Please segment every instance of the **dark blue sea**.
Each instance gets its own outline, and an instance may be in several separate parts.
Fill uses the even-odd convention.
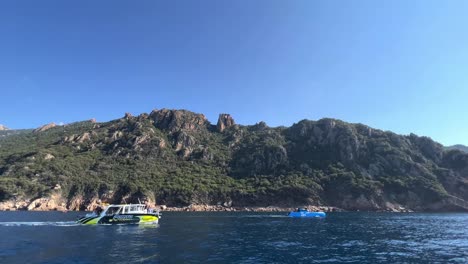
[[[73,222],[80,213],[42,212],[0,212],[0,263],[468,263],[468,214],[375,213],[330,213],[326,219],[291,219],[280,213],[198,213],[182,212],[164,213],[158,226],[121,225],[115,226],[78,226]]]

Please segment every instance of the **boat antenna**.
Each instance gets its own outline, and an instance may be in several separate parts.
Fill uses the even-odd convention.
[[[125,204],[127,204],[126,200],[127,199],[123,198]]]
[[[139,198],[138,199],[140,205],[141,203],[141,202]]]

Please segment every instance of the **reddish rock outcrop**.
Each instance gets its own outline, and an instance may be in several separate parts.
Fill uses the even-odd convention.
[[[89,141],[91,138],[91,134],[87,132],[86,132],[80,136],[76,139],[79,142],[77,143],[82,143],[86,141]]]
[[[0,211],[9,211],[24,210],[26,209],[29,203],[30,202],[22,200],[20,201],[13,200],[9,200],[0,203]]]
[[[81,196],[76,196],[69,200],[67,206],[69,210],[76,211],[84,210],[85,209],[87,205],[86,205],[83,197]]]
[[[189,111],[183,110],[176,110],[162,109],[160,110],[154,110],[150,113],[149,117],[154,123],[155,127],[160,128],[158,129],[166,130],[172,133],[182,130],[187,130],[192,131],[205,129],[209,123],[206,118],[203,114],[197,114]]]
[[[218,120],[217,124],[217,128],[219,132],[223,132],[226,129],[235,125],[235,122],[233,118],[228,114],[220,114]]]
[[[26,210],[33,211],[52,211],[50,210],[66,211],[66,204],[63,198],[60,194],[61,193],[55,193],[49,197],[45,197],[36,199],[32,201],[27,205]]]
[[[56,124],[52,122],[52,123],[47,124],[40,127],[32,131],[35,133],[42,132],[57,126]]]

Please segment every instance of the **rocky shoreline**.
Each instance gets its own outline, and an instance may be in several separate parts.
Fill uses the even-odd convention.
[[[163,205],[155,207],[161,211],[180,212],[186,211],[184,212],[289,212],[294,210],[298,207],[280,207],[276,206],[258,207],[226,207],[218,205],[193,205],[182,207],[168,207]],[[304,207],[311,211],[336,212],[341,212],[345,210],[336,207],[322,206],[318,206],[310,205]]]
[[[213,205],[201,204],[177,207],[173,207],[164,205],[158,205],[150,204],[152,208],[160,211],[169,212],[287,212],[295,210],[298,207],[291,207],[269,206],[264,207],[258,206],[245,206],[239,207],[233,206]],[[70,211],[81,211],[77,206],[67,206],[67,204],[58,202],[54,199],[46,198],[40,198],[30,201],[17,201],[11,200],[0,203],[0,211],[61,211],[65,212]],[[321,206],[309,205],[304,207],[311,211],[337,212],[346,211],[340,208],[328,206]],[[86,206],[85,211],[93,211],[99,204],[94,202]]]
[[[68,204],[55,197],[51,197],[49,198],[41,198],[33,200],[11,200],[0,202],[0,211],[60,211],[64,212],[71,211],[92,211],[100,204],[96,201],[93,201],[84,207],[77,206],[75,202],[69,203]],[[151,207],[163,212],[289,212],[295,210],[298,206],[294,207],[290,206],[226,206],[222,205],[194,204],[187,206],[174,207],[163,205],[156,205],[153,203],[148,203]],[[413,212],[412,210],[401,207],[390,207],[383,210],[346,210],[341,208],[330,206],[307,205],[305,206],[300,206],[312,211],[335,212],[353,211],[386,212]]]
[[[388,212],[413,212],[413,210],[400,205],[387,202],[383,207],[370,207],[365,204],[357,202],[351,206],[345,208],[332,206],[327,206],[312,204],[303,204],[276,206],[278,205],[260,206],[237,206],[230,201],[226,202],[219,202],[215,205],[211,204],[193,204],[186,206],[174,206],[158,205],[152,200],[145,197],[141,197],[140,201],[157,210],[171,212],[259,212],[289,212],[294,210],[298,207],[304,207],[311,211],[335,212],[350,211]],[[109,197],[102,196],[89,197],[77,196],[71,199],[66,199],[58,190],[49,196],[38,198],[18,198],[0,202],[0,211],[92,211],[106,203],[120,203]],[[422,208],[415,211],[427,211]],[[434,209],[428,211],[445,211]],[[443,206],[439,206],[436,208],[443,208]]]

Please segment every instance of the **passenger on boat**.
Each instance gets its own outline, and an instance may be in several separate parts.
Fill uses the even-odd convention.
[[[95,212],[97,216],[98,214],[98,216],[102,213],[103,209],[100,205],[98,205],[95,210],[94,212]]]
[[[145,209],[146,209],[148,213],[153,213],[154,211],[154,209],[149,201],[145,201]]]

